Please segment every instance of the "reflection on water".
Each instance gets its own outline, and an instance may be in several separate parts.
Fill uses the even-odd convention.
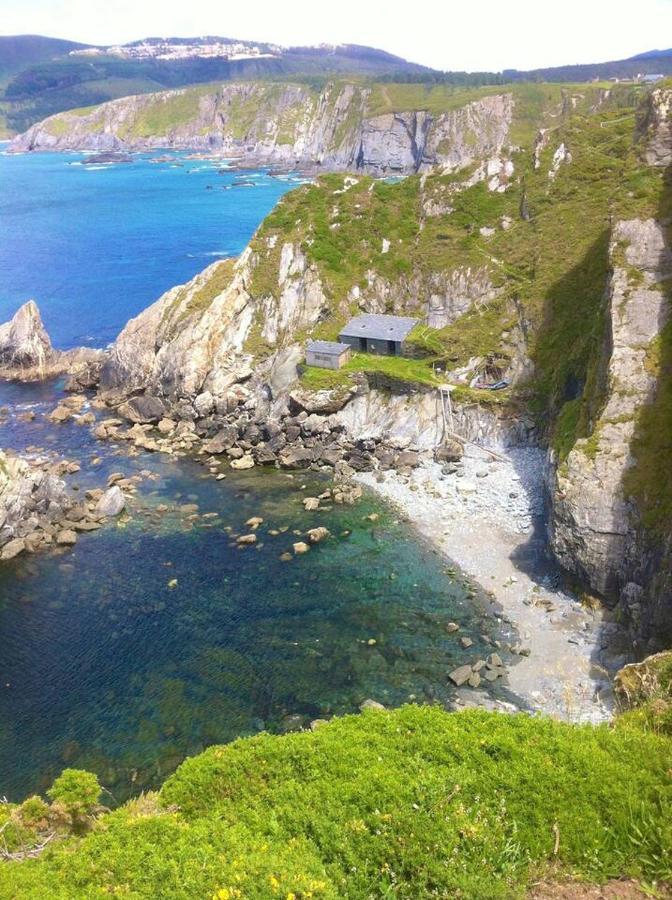
[[[37,404],[35,422],[20,422],[13,415],[3,428],[2,445],[51,447],[72,459],[102,458],[70,480],[81,488],[104,483],[109,472],[145,473],[128,518],[81,537],[74,550],[17,559],[0,567],[0,792],[15,800],[45,786],[66,764],[95,770],[117,799],[162,780],[183,758],[210,744],[265,729],[284,730],[297,714],[304,721],[354,710],[366,696],[393,705],[412,699],[446,701],[452,696],[446,674],[459,663],[485,656],[490,649],[480,636],[493,626],[459,582],[450,579],[440,558],[371,496],[356,507],[306,513],[300,499],[325,488],[318,476],[252,470],[215,481],[198,463],[154,454],[129,458],[116,446],[94,442],[87,427],[48,425],[40,414],[54,405],[54,387],[2,387],[0,403]],[[305,555],[284,563],[279,558],[308,528],[326,524],[332,536]],[[263,517],[256,545],[240,549],[234,541],[251,515]],[[463,625],[459,635],[449,634],[444,626],[453,619]],[[468,634],[475,645],[464,651],[458,639]]]

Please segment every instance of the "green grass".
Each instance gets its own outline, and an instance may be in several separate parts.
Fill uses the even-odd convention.
[[[336,720],[317,731],[279,737],[264,735],[208,750],[184,763],[157,795],[141,798],[98,820],[91,834],[51,845],[39,859],[0,866],[0,895],[20,899],[122,896],[136,898],[372,898],[444,897],[489,900],[522,896],[528,880],[551,868],[594,881],[624,874],[653,880],[672,877],[669,761],[671,741],[633,728],[579,727],[523,715],[509,716],[478,711],[448,714],[438,708],[408,706],[394,712],[374,712]]]
[[[201,98],[212,90],[209,86],[193,88],[164,96],[159,96],[152,98],[151,102],[139,106],[136,116],[129,124],[125,137],[138,138],[166,135],[173,130],[189,123],[197,117],[199,110]]]
[[[400,383],[433,386],[440,383],[440,379],[435,373],[430,361],[396,356],[390,356],[362,353],[354,353],[349,361],[339,370],[328,370],[312,366],[305,366],[302,376],[304,386],[316,389],[348,384],[352,382],[355,375],[362,372],[378,373]]]

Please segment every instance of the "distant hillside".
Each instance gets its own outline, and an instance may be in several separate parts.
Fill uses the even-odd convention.
[[[0,134],[21,132],[35,122],[62,110],[93,105],[120,97],[217,81],[296,77],[319,78],[340,74],[357,75],[374,78],[388,74],[419,77],[432,71],[381,50],[354,45],[285,48],[274,45],[209,36],[196,38],[149,38],[124,45],[101,47],[54,41],[54,50],[40,55],[28,44],[22,52],[20,38],[5,38],[8,53],[0,43],[0,88],[3,68],[10,76],[4,80],[4,94],[0,95]]]
[[[649,51],[626,59],[592,64],[572,65],[538,69],[525,72],[514,70],[505,70],[502,74],[510,80],[565,82],[583,82],[595,79],[603,80],[613,78],[626,79],[648,74],[672,74],[672,49]]]
[[[0,36],[0,84],[10,75],[24,69],[28,66],[43,63],[61,57],[69,52],[85,48],[86,45],[70,41],[45,37],[37,35],[20,35],[16,36]]]
[[[332,75],[355,76],[375,81],[477,86],[522,82],[583,82],[613,78],[631,79],[641,74],[672,74],[672,50],[651,50],[625,60],[522,71],[513,69],[496,72],[436,71],[375,48],[350,44],[293,47],[214,36],[187,38],[146,38],[123,45],[93,46],[35,36],[0,37],[0,138],[25,131],[30,125],[58,112],[95,105],[116,98],[199,84],[247,80],[302,81],[321,88]]]

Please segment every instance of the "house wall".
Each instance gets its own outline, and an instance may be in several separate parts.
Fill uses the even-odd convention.
[[[355,351],[372,353],[380,355],[403,355],[403,346],[402,342],[394,341],[394,352],[391,351],[388,341],[370,338],[366,337],[366,350],[362,349],[359,337],[341,334],[339,337],[340,342],[349,344]]]
[[[306,350],[306,363],[313,366],[335,370],[340,368],[349,360],[351,355],[349,351],[339,355],[335,355],[316,352],[311,350]]]

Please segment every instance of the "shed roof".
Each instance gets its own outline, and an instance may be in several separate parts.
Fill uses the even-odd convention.
[[[307,351],[315,352],[330,355],[339,356],[346,351],[350,351],[351,349],[350,345],[345,343],[326,341],[316,340],[314,341],[310,341],[307,345]]]
[[[416,318],[376,314],[363,314],[350,320],[341,331],[339,336],[345,335],[355,337],[362,337],[381,340],[391,340],[397,342],[402,342],[418,322]]]

